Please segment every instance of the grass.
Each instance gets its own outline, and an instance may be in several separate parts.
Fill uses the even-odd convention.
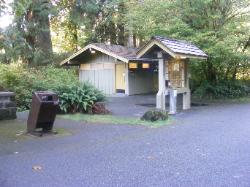
[[[34,136],[30,136],[26,134],[26,121],[18,120],[2,120],[4,121],[0,121],[0,144],[3,144],[15,141],[18,141],[30,139]],[[71,134],[64,129],[62,128],[54,128],[55,131],[59,133],[55,136],[63,136]]]
[[[155,128],[163,126],[168,125],[173,121],[172,117],[169,117],[169,119],[165,121],[155,121],[157,122],[144,121],[137,118],[121,117],[119,117],[111,115],[100,115],[82,114],[78,113],[76,114],[72,114],[60,115],[60,118],[65,119],[76,121],[82,121],[92,123],[97,123],[112,124],[123,125],[121,124],[134,125],[141,125],[151,127],[151,128]]]

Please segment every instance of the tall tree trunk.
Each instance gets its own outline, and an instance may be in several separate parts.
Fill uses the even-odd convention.
[[[133,39],[133,34],[132,30],[129,30],[128,38],[127,45],[129,47],[133,47],[134,44]]]
[[[120,2],[118,6],[118,13],[119,19],[117,20],[119,20],[117,25],[118,39],[118,44],[121,45],[126,45],[125,32],[125,28],[124,24],[122,20],[124,15],[125,7],[124,3],[122,2]]]
[[[116,27],[118,27],[118,44],[121,45],[125,45],[125,29],[123,24],[120,24]]]
[[[69,36],[70,34],[70,42],[71,48],[74,50],[72,51],[77,51],[78,49],[78,29],[76,24],[72,22],[69,22],[68,27],[70,31]]]
[[[44,17],[38,22],[40,22],[39,24],[41,29],[38,33],[37,37],[37,41],[36,44],[39,48],[41,50],[45,53],[50,53],[54,52],[52,50],[52,43],[50,29],[50,24],[49,19],[48,17]]]
[[[208,58],[206,65],[207,63],[207,68],[206,72],[207,76],[207,80],[209,80],[209,82],[214,83],[216,82],[216,75],[215,68],[214,68],[212,63]]]
[[[39,10],[40,11],[33,10],[34,18],[35,16],[35,21],[38,25],[39,28],[36,39],[36,47],[40,49],[44,54],[52,53],[52,45],[50,29],[49,14],[50,2],[46,0],[33,0],[33,4],[34,2],[35,6],[44,7]]]
[[[112,21],[109,25],[108,31],[109,29],[109,35],[110,43],[113,44],[117,44],[116,28],[115,24],[113,22]]]
[[[137,39],[136,34],[133,34],[133,47],[137,47]]]

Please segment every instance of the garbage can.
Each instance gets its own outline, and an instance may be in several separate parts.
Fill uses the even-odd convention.
[[[36,133],[36,129],[42,128],[42,133],[51,132],[52,132],[53,125],[58,109],[59,100],[57,95],[53,92],[49,91],[38,91],[33,93],[31,107],[28,118],[27,125],[27,132],[30,133]]]

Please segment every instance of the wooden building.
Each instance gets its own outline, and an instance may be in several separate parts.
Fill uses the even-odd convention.
[[[88,45],[62,62],[61,65],[75,65],[80,67],[79,75],[80,81],[88,81],[107,95],[111,95],[117,93],[122,93],[129,95],[152,93],[157,93],[156,98],[156,107],[165,110],[165,96],[170,94],[170,106],[169,113],[176,114],[176,104],[177,94],[183,94],[183,109],[190,109],[190,96],[189,79],[188,60],[191,58],[205,59],[208,57],[204,52],[194,45],[186,41],[171,39],[159,36],[155,36],[145,45],[139,49],[116,45],[109,45],[101,43],[94,43]]]

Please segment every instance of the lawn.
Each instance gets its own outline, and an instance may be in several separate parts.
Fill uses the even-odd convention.
[[[121,124],[132,125],[140,125],[147,126],[153,128],[155,128],[163,126],[168,125],[172,122],[173,122],[173,118],[171,117],[169,117],[169,119],[165,121],[159,121],[153,122],[140,120],[139,118],[120,117],[111,115],[100,115],[82,114],[78,113],[76,114],[72,114],[60,115],[57,117],[64,119],[76,121],[80,121],[92,123],[97,123],[112,124],[123,125]]]

